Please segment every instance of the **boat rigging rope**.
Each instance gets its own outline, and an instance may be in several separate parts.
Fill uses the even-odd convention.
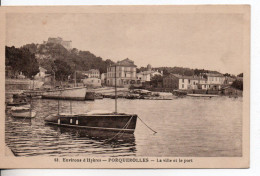
[[[108,142],[112,140],[118,135],[125,129],[128,128],[129,125],[133,117],[132,115],[131,117],[127,123],[125,125],[116,135],[109,139],[105,140],[104,144],[105,143]],[[123,131],[122,135],[124,133]]]
[[[158,133],[150,127],[138,116],[138,117],[142,123],[152,131],[155,133]]]

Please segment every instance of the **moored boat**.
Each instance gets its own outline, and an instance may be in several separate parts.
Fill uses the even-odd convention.
[[[34,118],[36,116],[36,112],[31,110],[31,108],[29,107],[22,106],[20,107],[12,107],[11,110],[11,114],[13,117],[22,118]]]
[[[55,99],[72,100],[94,100],[94,94],[85,87],[72,87],[74,88],[69,88],[57,89],[49,90],[45,92],[42,94],[42,98],[49,99]]]
[[[59,111],[59,106],[58,109],[58,115],[56,115],[52,116],[52,115],[45,118],[45,123],[50,124],[61,126],[69,127],[82,128],[91,129],[102,130],[115,131],[119,133],[134,133],[136,125],[137,118],[137,114],[132,114],[118,113],[117,110],[117,96],[116,73],[115,75],[115,112],[108,112],[92,111],[85,114],[60,114]],[[114,65],[116,71],[116,64],[115,66]]]
[[[49,116],[45,118],[45,123],[50,124],[61,126],[70,127],[89,129],[106,130],[110,131],[114,131],[130,133],[134,133],[135,127],[136,127],[137,115],[135,114],[113,113],[109,112],[92,111],[85,114],[61,114],[53,116]]]

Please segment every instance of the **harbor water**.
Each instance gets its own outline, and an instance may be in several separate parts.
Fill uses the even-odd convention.
[[[32,104],[33,110],[37,112],[35,119],[18,119],[11,117],[10,113],[6,112],[5,128],[5,141],[7,146],[14,152],[16,156],[72,156],[113,157],[122,156],[173,157],[237,157],[242,156],[242,98],[215,97],[211,98],[204,98],[187,97],[170,100],[138,100],[118,99],[118,111],[126,113],[135,113],[150,127],[158,133],[154,133],[150,130],[138,119],[135,132],[134,134],[122,134],[116,139],[113,138],[114,134],[109,134],[108,132],[92,131],[87,131],[55,126],[51,126],[44,123],[44,118],[49,115],[53,115],[57,114],[58,108],[58,100],[33,99]],[[103,110],[114,111],[114,99],[102,99],[93,101],[60,101],[60,112],[66,113],[70,113],[71,105],[73,113],[83,113],[93,110]]]

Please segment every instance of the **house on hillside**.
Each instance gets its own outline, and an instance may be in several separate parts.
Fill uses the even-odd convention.
[[[49,37],[47,41],[43,41],[44,44],[48,43],[59,44],[61,45],[68,50],[72,49],[72,41],[70,40],[71,41],[66,41],[64,40],[60,37],[55,38]]]
[[[46,75],[47,70],[45,68],[41,67],[39,67],[39,71],[34,77],[35,79],[40,80],[44,80],[44,79]]]
[[[127,58],[114,64],[110,65],[107,69],[107,83],[105,83],[109,86],[115,86],[115,76],[117,81],[117,83],[116,81],[117,86],[128,87],[131,85],[136,84],[137,81],[136,76],[136,68],[137,66],[133,63],[135,62]],[[116,67],[116,71],[115,69]],[[116,72],[116,76],[115,74]]]

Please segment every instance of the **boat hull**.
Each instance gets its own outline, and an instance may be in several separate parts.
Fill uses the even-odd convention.
[[[68,88],[64,89],[52,90],[45,92],[42,94],[42,98],[47,99],[54,99],[71,100],[83,100],[81,101],[88,100],[94,100],[94,92],[92,97],[92,92],[88,92],[87,88],[85,87],[78,87],[76,88]]]
[[[14,117],[19,118],[34,118],[36,116],[36,112],[32,111],[33,112],[28,111],[24,112],[19,112],[11,111],[11,115]]]
[[[60,115],[54,116],[50,116],[45,119],[45,123],[53,125],[56,125],[65,127],[76,128],[89,129],[98,130],[115,131],[129,133],[134,133],[135,127],[136,127],[137,115],[119,114],[114,114],[112,115],[68,115],[64,116]]]

